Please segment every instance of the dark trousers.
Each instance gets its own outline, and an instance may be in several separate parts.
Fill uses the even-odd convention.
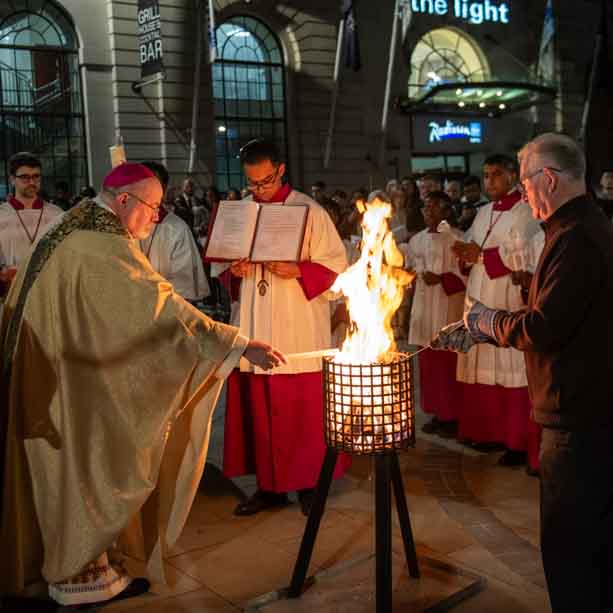
[[[579,433],[543,428],[540,457],[541,491],[541,552],[553,613],[599,613],[605,611],[610,570],[609,553],[613,499],[613,433],[607,431]]]

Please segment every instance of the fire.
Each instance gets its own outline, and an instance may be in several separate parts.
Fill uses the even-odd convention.
[[[392,215],[392,205],[382,200],[377,199],[370,203],[358,202],[358,207],[363,214],[362,223],[363,235],[360,259],[337,278],[332,290],[343,294],[347,299],[351,326],[339,354],[335,357],[335,361],[347,364],[389,363],[394,360],[395,344],[391,321],[394,314],[402,303],[405,286],[411,283],[415,275],[402,269],[403,257],[396,245],[388,221]]]

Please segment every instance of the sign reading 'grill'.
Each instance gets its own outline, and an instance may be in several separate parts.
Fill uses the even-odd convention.
[[[158,0],[138,0],[138,8],[137,17],[138,27],[139,59],[141,67],[141,78],[163,71],[163,55],[159,4]]]

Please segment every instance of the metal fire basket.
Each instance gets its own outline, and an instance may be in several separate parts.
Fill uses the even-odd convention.
[[[419,579],[420,572],[397,452],[415,446],[415,415],[411,356],[397,353],[391,363],[359,364],[342,364],[331,358],[323,358],[323,374],[325,439],[327,447],[314,498],[289,588],[285,592],[291,598],[299,597],[303,591],[309,565],[339,452],[360,455],[372,455],[375,471],[376,612],[387,613],[392,612],[392,564],[391,491],[393,487],[408,572],[411,578]],[[428,609],[430,613],[448,610],[482,590],[483,583],[479,582]]]
[[[342,452],[359,455],[372,455],[407,449],[415,444],[415,420],[410,357],[405,354],[395,354],[395,359],[389,363],[359,364],[344,364],[336,362],[331,358],[323,358],[324,411],[325,437],[328,446]]]
[[[302,591],[339,452],[373,456],[375,467],[376,594],[376,613],[389,613],[392,607],[391,524],[391,487],[393,486],[409,574],[412,578],[420,578],[419,568],[398,458],[396,452],[414,445],[415,439],[412,375],[410,356],[397,353],[392,363],[376,363],[367,365],[338,363],[331,358],[324,358],[324,415],[327,450],[288,593],[289,597],[299,597]]]

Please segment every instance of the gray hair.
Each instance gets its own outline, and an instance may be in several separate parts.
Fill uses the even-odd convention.
[[[577,181],[584,180],[586,172],[586,161],[584,152],[582,148],[575,140],[568,136],[556,133],[545,133],[528,142],[519,152],[518,157],[520,161],[524,158],[531,154],[536,154],[549,160],[560,169]]]

